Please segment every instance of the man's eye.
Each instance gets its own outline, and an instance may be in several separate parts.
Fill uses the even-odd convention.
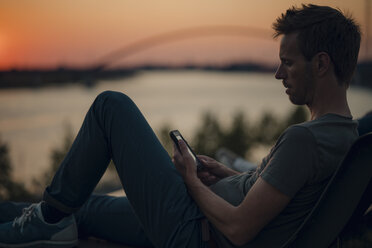
[[[290,61],[287,60],[283,60],[282,63],[286,65],[290,65]]]

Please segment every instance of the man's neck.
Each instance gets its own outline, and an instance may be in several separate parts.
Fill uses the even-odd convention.
[[[346,117],[352,118],[352,115],[350,110],[348,106],[343,107],[345,108],[333,108],[321,109],[317,109],[311,108],[309,107],[311,115],[311,120],[314,120],[320,117],[330,113],[335,114]]]
[[[320,93],[316,94],[313,99],[312,103],[308,105],[311,115],[311,120],[316,119],[324,115],[329,113],[336,114],[342,116],[348,117],[352,117],[350,109],[347,101],[346,92],[346,87],[340,86],[332,89],[319,91]]]

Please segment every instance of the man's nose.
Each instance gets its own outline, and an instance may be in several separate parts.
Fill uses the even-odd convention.
[[[284,78],[284,71],[282,67],[282,65],[279,65],[277,69],[275,74],[275,78],[279,80]]]

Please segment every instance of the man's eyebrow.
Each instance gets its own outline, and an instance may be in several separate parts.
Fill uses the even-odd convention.
[[[289,60],[293,59],[293,56],[283,55],[279,55],[280,60]]]

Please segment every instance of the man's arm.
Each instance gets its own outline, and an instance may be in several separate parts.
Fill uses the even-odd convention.
[[[242,203],[238,206],[234,206],[218,196],[199,180],[196,173],[196,167],[191,157],[187,155],[187,149],[184,143],[180,142],[181,153],[175,150],[174,161],[176,166],[182,175],[192,197],[211,223],[219,230],[235,245],[242,245],[254,239],[261,229],[267,224],[285,208],[290,201],[290,197],[282,193],[259,177],[256,182],[245,197]]]
[[[280,213],[289,202],[290,198],[282,193],[260,178],[256,182],[252,187],[240,205],[235,207],[217,195],[196,178],[189,178],[185,181],[191,195],[210,222],[228,238],[234,245],[242,245],[254,239],[261,229]]]

